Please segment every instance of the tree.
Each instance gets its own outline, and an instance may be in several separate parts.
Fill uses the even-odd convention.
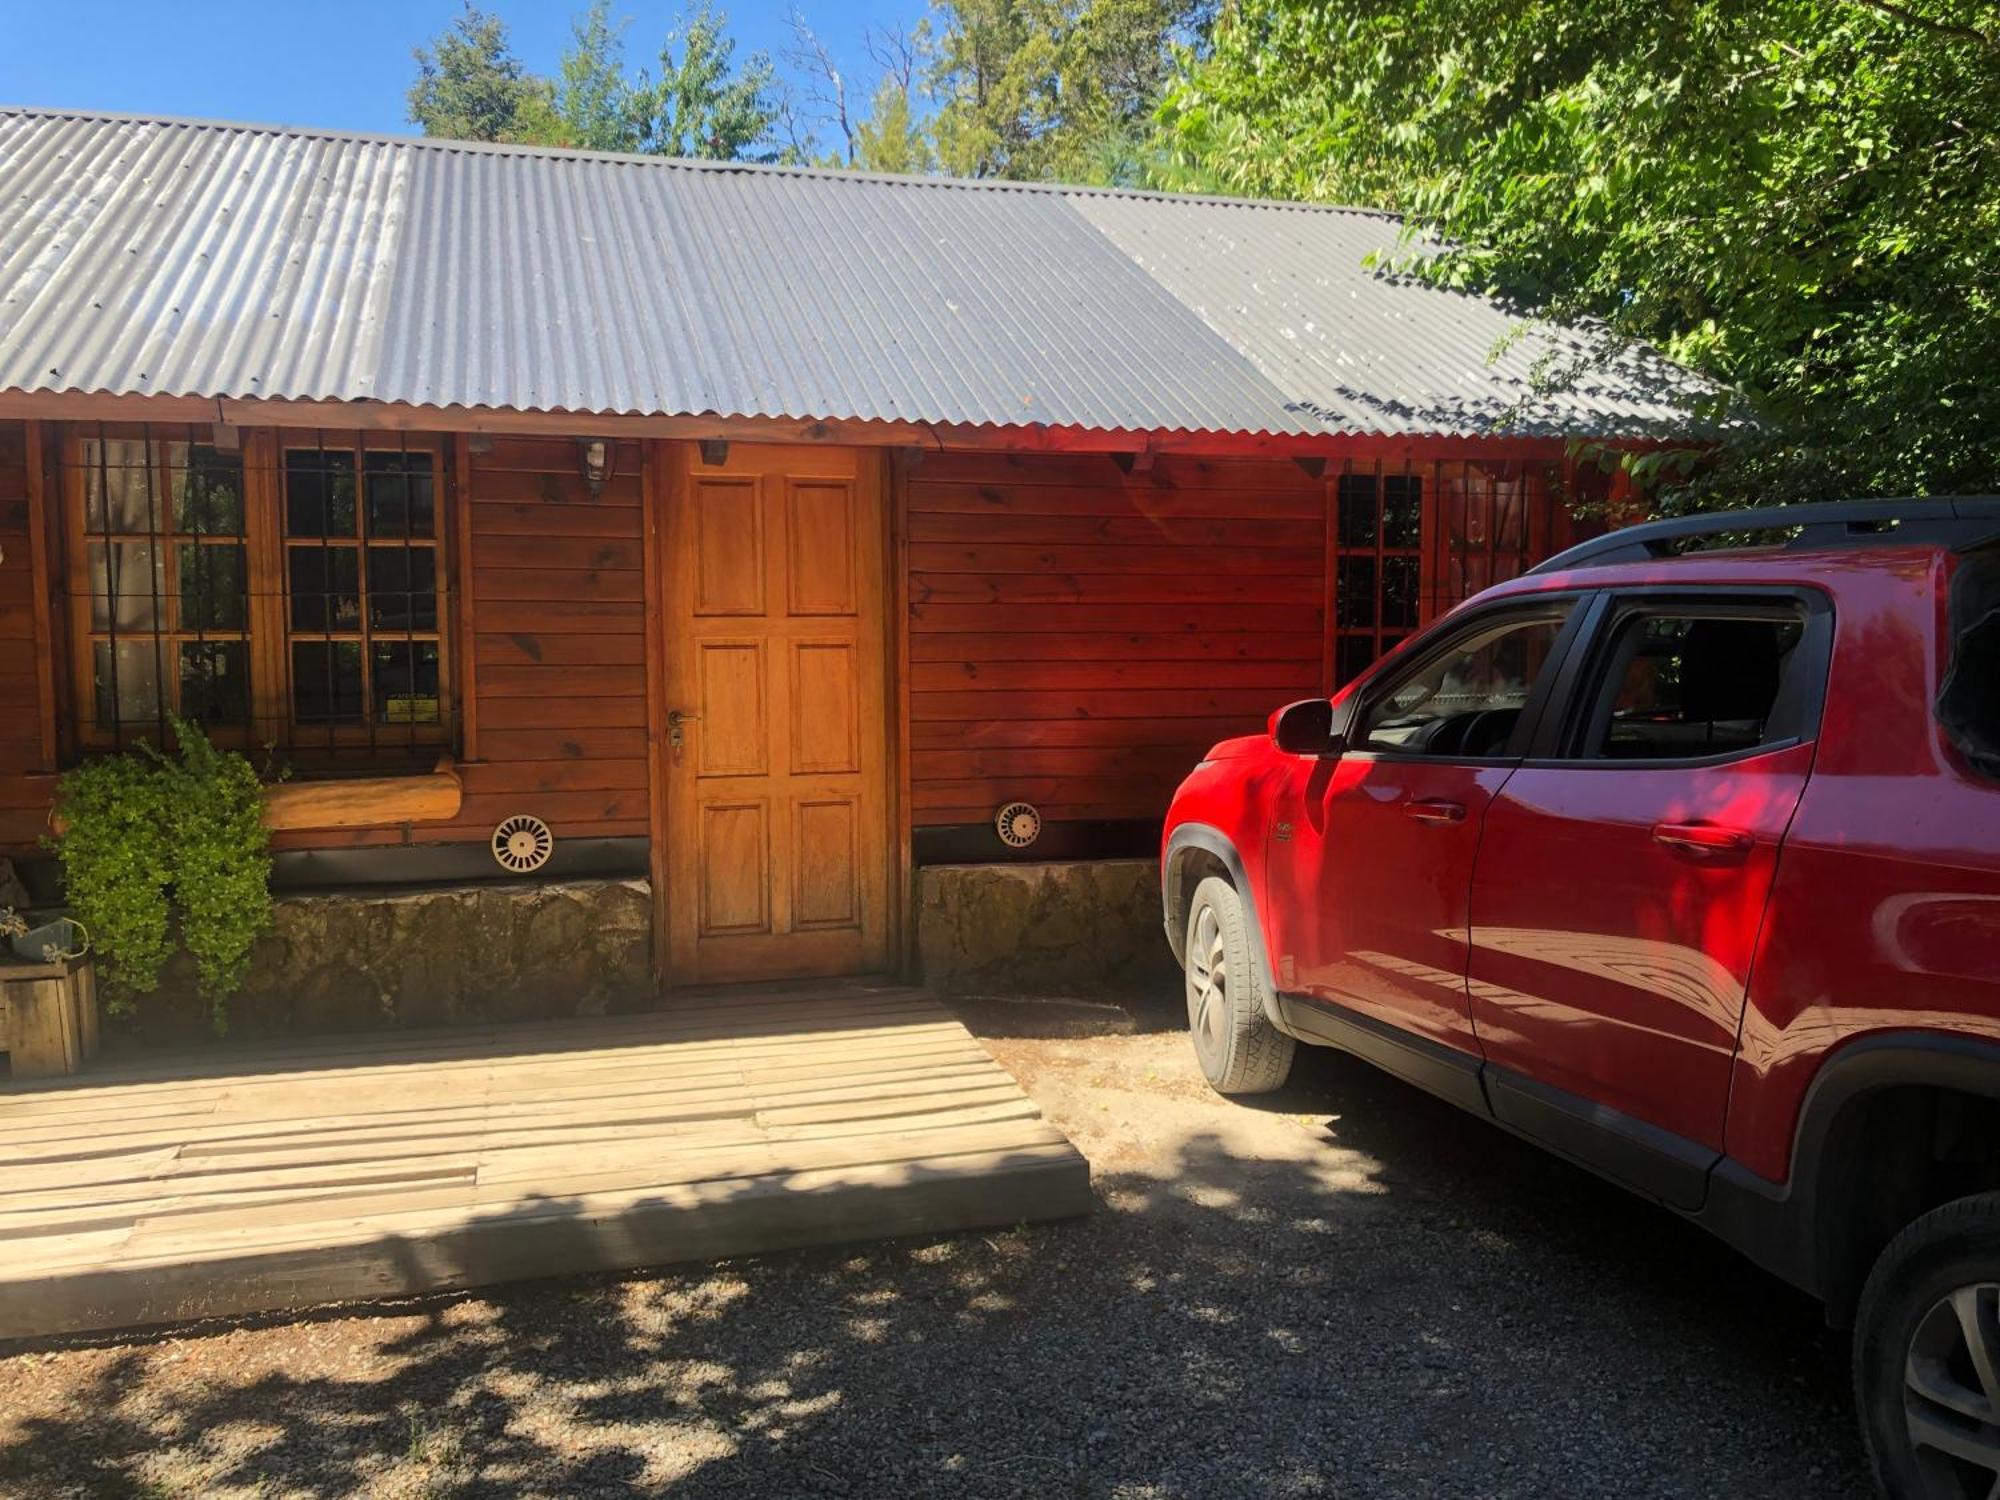
[[[1124,180],[1150,132],[1150,119],[1172,70],[1175,44],[1198,50],[1211,16],[1206,0],[932,0],[941,25],[929,82],[937,100],[937,153],[945,169],[959,175],[1094,181]]]
[[[705,0],[668,36],[660,55],[661,76],[655,84],[641,83],[636,92],[642,149],[671,156],[772,161],[779,155],[770,138],[777,115],[775,70],[767,54],[752,52],[739,72],[733,66],[735,43],[726,33],[726,15],[712,11]]]
[[[459,16],[430,46],[413,49],[419,75],[407,92],[408,117],[429,136],[478,141],[497,141],[511,138],[535,86],[511,51],[504,22],[477,9],[468,0]]]
[[[1205,57],[1184,56],[1161,113],[1155,180],[1166,186],[1361,202],[1404,212],[1413,231],[1443,238],[1446,253],[1408,268],[1445,283],[1500,294],[1548,317],[1598,316],[1623,338],[1648,340],[1736,389],[1753,424],[1732,429],[1720,456],[1664,498],[1672,505],[1993,488],[2000,479],[2000,389],[1989,379],[2000,345],[2000,23],[1991,0],[1669,0],[1237,0]],[[1658,456],[1627,461],[1661,472]]]
[[[857,123],[855,165],[871,172],[898,174],[922,174],[935,170],[937,162],[926,129],[913,108],[911,89],[886,76],[876,91],[868,116]]]
[[[562,58],[555,78],[537,80],[521,115],[516,138],[534,144],[591,150],[633,152],[642,147],[641,114],[643,107],[637,88],[625,77],[622,26],[610,21],[609,0],[596,0],[572,25],[572,41]]]

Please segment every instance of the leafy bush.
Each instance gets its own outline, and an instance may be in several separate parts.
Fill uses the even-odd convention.
[[[226,1029],[226,1000],[240,988],[255,940],[270,924],[268,833],[263,824],[260,780],[243,755],[215,748],[196,725],[173,719],[175,754],[164,754],[150,745],[85,764],[62,778],[58,812],[65,829],[54,845],[62,863],[69,902],[90,933],[103,963],[107,1003],[116,1014],[130,1010],[134,997],[153,991],[172,952],[175,917],[218,1032]]]

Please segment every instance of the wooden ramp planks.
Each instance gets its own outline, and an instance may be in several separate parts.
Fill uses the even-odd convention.
[[[442,1290],[534,1277],[628,1268],[846,1240],[1019,1222],[1088,1211],[1088,1165],[956,1019],[918,990],[843,986],[714,996],[642,1016],[338,1038],[215,1052],[96,1073],[54,1085],[0,1089],[0,1338],[33,1337]]]

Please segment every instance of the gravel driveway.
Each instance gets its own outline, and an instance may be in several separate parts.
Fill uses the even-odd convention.
[[[1015,1231],[768,1257],[656,1275],[548,1284],[282,1323],[230,1325],[0,1357],[0,1493],[11,1495],[592,1495],[664,1490],[675,1495],[1450,1496],[1858,1496],[1867,1493],[1846,1402],[1843,1342],[1821,1330],[1818,1310],[1689,1227],[1344,1057],[1306,1052],[1287,1091],[1251,1107],[1210,1096],[1165,998],[1159,1008],[1003,1003],[965,1004],[965,1018],[1091,1159],[1101,1206],[1088,1220]]]

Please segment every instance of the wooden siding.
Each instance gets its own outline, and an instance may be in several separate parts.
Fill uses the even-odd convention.
[[[47,828],[47,815],[54,787],[51,692],[53,680],[46,572],[35,566],[45,541],[33,523],[35,500],[30,488],[31,438],[25,423],[0,423],[0,849],[33,850]]]
[[[1318,691],[1324,675],[1326,483],[1291,461],[1231,461],[1162,456],[1151,469],[1127,474],[1110,456],[932,454],[913,467],[907,482],[911,800],[918,827],[984,822],[1007,800],[1028,799],[1050,819],[1157,818],[1179,778],[1215,739],[1258,729],[1274,705]]]

